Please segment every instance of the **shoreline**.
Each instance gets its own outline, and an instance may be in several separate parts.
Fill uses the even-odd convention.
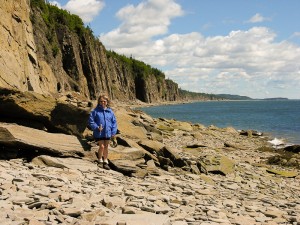
[[[16,138],[15,147],[8,143],[4,153],[11,157],[14,152],[16,157],[9,160],[0,160],[2,181],[1,190],[2,197],[1,224],[28,224],[104,224],[122,224],[133,221],[137,224],[177,225],[222,224],[242,224],[277,225],[300,221],[300,210],[298,206],[300,190],[299,185],[300,176],[298,154],[294,154],[288,158],[275,149],[264,139],[255,135],[251,132],[242,135],[232,127],[221,128],[165,119],[155,119],[141,111],[130,109],[124,105],[115,108],[119,132],[117,139],[118,145],[109,149],[109,161],[111,170],[105,170],[95,162],[99,147],[91,141],[86,149],[75,135],[56,134],[15,124],[3,124],[2,140],[8,137],[8,132]],[[31,151],[36,154],[36,146],[43,150],[32,158],[20,158],[20,140],[32,147],[23,148],[24,157]],[[48,140],[52,140],[50,148]]]
[[[263,136],[266,137],[270,143],[274,143],[274,147],[278,148],[280,146],[284,148],[285,147],[295,145],[299,145],[300,143],[299,138],[297,138],[297,135],[293,135],[293,133],[288,133],[284,131],[278,130],[272,130],[274,131],[253,128],[253,130],[250,126],[248,129],[241,127],[237,128],[237,126],[231,126],[238,130],[252,130],[258,133],[259,132],[263,133],[262,137]],[[197,100],[198,101],[182,101],[170,102],[148,103],[132,104],[128,105],[128,107],[134,110],[140,110],[147,114],[149,114],[152,118],[153,116],[154,115],[150,115],[147,111],[143,110],[143,108],[148,108],[154,106],[180,105],[201,102],[217,102],[214,100],[201,101]],[[203,124],[203,122],[196,122],[189,120],[184,120],[172,117],[166,117],[167,119],[174,119],[176,120],[189,122],[194,124],[197,123]],[[223,125],[225,126],[221,126],[217,124],[204,124],[205,126],[214,125],[219,127],[221,128],[225,128],[229,126]],[[231,102],[243,101],[245,100],[231,100]],[[164,117],[166,116],[159,116],[157,117],[166,118]],[[219,102],[223,102],[221,101],[216,101]]]
[[[275,101],[277,102],[282,101],[300,101],[300,99],[292,99],[278,100],[260,99],[256,99],[246,100],[248,99],[243,100],[225,99],[223,100],[188,100],[168,101],[164,101],[151,103],[147,103],[137,100],[133,100],[133,103],[128,103],[121,101],[115,100],[111,101],[113,102],[113,104],[117,103],[117,105],[127,106],[131,108],[142,107],[160,106],[165,105],[171,105],[186,104],[200,102],[249,102],[262,101],[266,102]]]

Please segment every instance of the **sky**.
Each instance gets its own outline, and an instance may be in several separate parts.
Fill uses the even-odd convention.
[[[181,89],[208,94],[229,94],[247,96],[253,98],[268,98],[283,97],[291,99],[300,99],[300,0],[294,0],[59,0],[53,1],[48,2],[80,16],[86,25],[90,27],[107,49],[123,55],[130,56],[160,70],[170,79],[177,83]]]

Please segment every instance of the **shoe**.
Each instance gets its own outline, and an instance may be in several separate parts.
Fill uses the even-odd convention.
[[[103,161],[98,159],[99,160],[96,160],[97,165],[101,168],[103,168]]]
[[[98,163],[98,167],[103,168],[103,163]]]
[[[110,170],[110,168],[108,164],[109,163],[104,162],[103,164],[103,168],[107,170]]]

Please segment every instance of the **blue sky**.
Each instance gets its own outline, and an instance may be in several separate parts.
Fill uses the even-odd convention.
[[[176,82],[183,89],[198,92],[218,94],[222,93],[243,95],[256,98],[286,97],[292,99],[300,99],[300,0],[294,0],[187,0],[57,0],[52,2],[60,7],[80,16],[86,24],[90,26],[94,33],[108,50],[113,50],[118,53],[133,57],[163,71],[168,78]]]

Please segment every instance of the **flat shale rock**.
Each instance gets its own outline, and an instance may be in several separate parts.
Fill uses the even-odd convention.
[[[68,135],[59,133],[50,133],[40,130],[14,124],[6,123],[0,123],[0,144],[5,147],[5,151],[9,151],[9,149],[22,149],[29,152],[32,151],[39,151],[46,152],[50,154],[61,156],[74,156],[83,155],[84,149],[78,138],[72,135]]]

